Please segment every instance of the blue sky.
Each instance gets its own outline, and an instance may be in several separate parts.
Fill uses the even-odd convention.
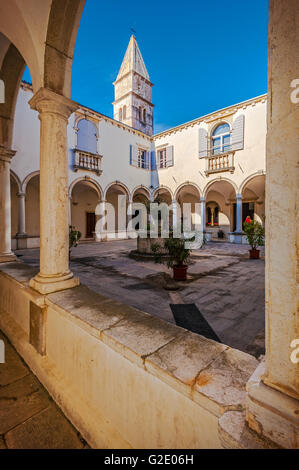
[[[268,0],[185,0],[184,2],[175,0],[153,0],[149,2],[130,0],[87,0],[83,13],[78,33],[73,63],[72,86],[72,99],[112,117],[112,102],[114,98],[114,91],[112,83],[116,77],[128,44],[132,27],[136,32],[136,38],[151,79],[154,84],[153,92],[155,132],[177,125],[213,111],[267,92],[267,48]]]

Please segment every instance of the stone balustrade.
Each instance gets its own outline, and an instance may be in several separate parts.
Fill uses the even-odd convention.
[[[225,171],[229,171],[232,173],[234,170],[234,152],[229,152],[225,153],[216,155],[211,155],[206,158],[206,167],[205,174],[208,175],[214,173],[222,172]]]
[[[99,175],[102,173],[101,166],[101,164],[102,156],[87,152],[88,151],[83,151],[76,149],[75,152],[75,158],[73,167],[75,171],[80,170],[78,169],[85,170],[86,170],[94,172]]]

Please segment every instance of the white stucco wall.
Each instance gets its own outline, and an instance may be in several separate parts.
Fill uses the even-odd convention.
[[[69,170],[69,187],[74,187],[77,180],[87,179],[97,186],[100,200],[101,196],[105,199],[108,188],[115,183],[121,183],[130,200],[135,189],[142,185],[150,189],[151,184],[169,187],[173,198],[180,186],[191,182],[197,190],[194,202],[199,202],[200,196],[205,196],[212,181],[230,181],[232,186],[232,191],[224,191],[223,185],[213,186],[207,199],[218,202],[217,197],[222,194],[220,223],[227,231],[232,230],[232,207],[227,205],[244,186],[244,182],[254,176],[265,173],[266,111],[266,96],[262,96],[203,117],[164,132],[152,138],[117,121],[83,107],[70,117],[68,126]],[[30,109],[28,102],[33,95],[29,86],[22,85],[17,99],[14,129],[13,147],[17,152],[12,161],[12,169],[21,182],[24,190],[28,176],[39,170],[39,139],[40,125],[37,112]],[[241,114],[245,115],[244,134],[244,149],[234,152],[234,172],[223,171],[219,173],[206,175],[206,158],[199,158],[199,129],[203,128],[210,134],[218,123],[227,122],[232,126],[235,119]],[[102,173],[98,175],[94,172],[80,169],[74,171],[74,150],[77,144],[77,125],[80,118],[92,119],[96,127],[98,136],[98,153],[102,156],[101,167]],[[130,146],[139,146],[149,151],[158,149],[167,146],[173,146],[174,165],[168,168],[156,170],[157,178],[151,178],[151,171],[130,165]],[[264,213],[264,196],[263,191],[258,196],[260,201],[256,205],[256,212],[261,220]],[[36,223],[30,224],[30,207],[27,203],[28,199],[26,195],[26,224],[33,225],[36,233]],[[213,196],[212,189],[219,192]],[[14,203],[14,212],[18,209]],[[14,213],[14,225],[17,219]],[[247,199],[250,191],[246,190]]]

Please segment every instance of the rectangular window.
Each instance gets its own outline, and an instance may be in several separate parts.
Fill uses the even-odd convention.
[[[158,164],[159,168],[166,168],[167,164],[167,161],[166,148],[165,148],[158,151]]]
[[[147,161],[146,154],[147,154],[146,150],[140,149],[139,147],[138,152],[138,167],[141,168],[145,169],[149,166],[147,166]]]

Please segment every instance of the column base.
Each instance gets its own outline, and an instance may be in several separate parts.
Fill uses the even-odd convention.
[[[242,236],[243,236],[242,232],[233,232],[234,234],[234,243],[238,244],[242,244]]]
[[[13,262],[18,261],[18,259],[14,253],[7,253],[1,254],[0,252],[0,263]]]
[[[273,442],[282,448],[295,449],[299,449],[299,401],[264,384],[262,380],[265,370],[265,364],[261,363],[256,370],[248,382],[247,385],[246,420],[249,427],[259,435]]]
[[[80,283],[79,278],[73,276],[72,271],[67,274],[62,276],[52,277],[45,277],[39,274],[32,278],[29,283],[30,287],[42,294],[48,294],[63,290],[68,289],[79,286]]]

